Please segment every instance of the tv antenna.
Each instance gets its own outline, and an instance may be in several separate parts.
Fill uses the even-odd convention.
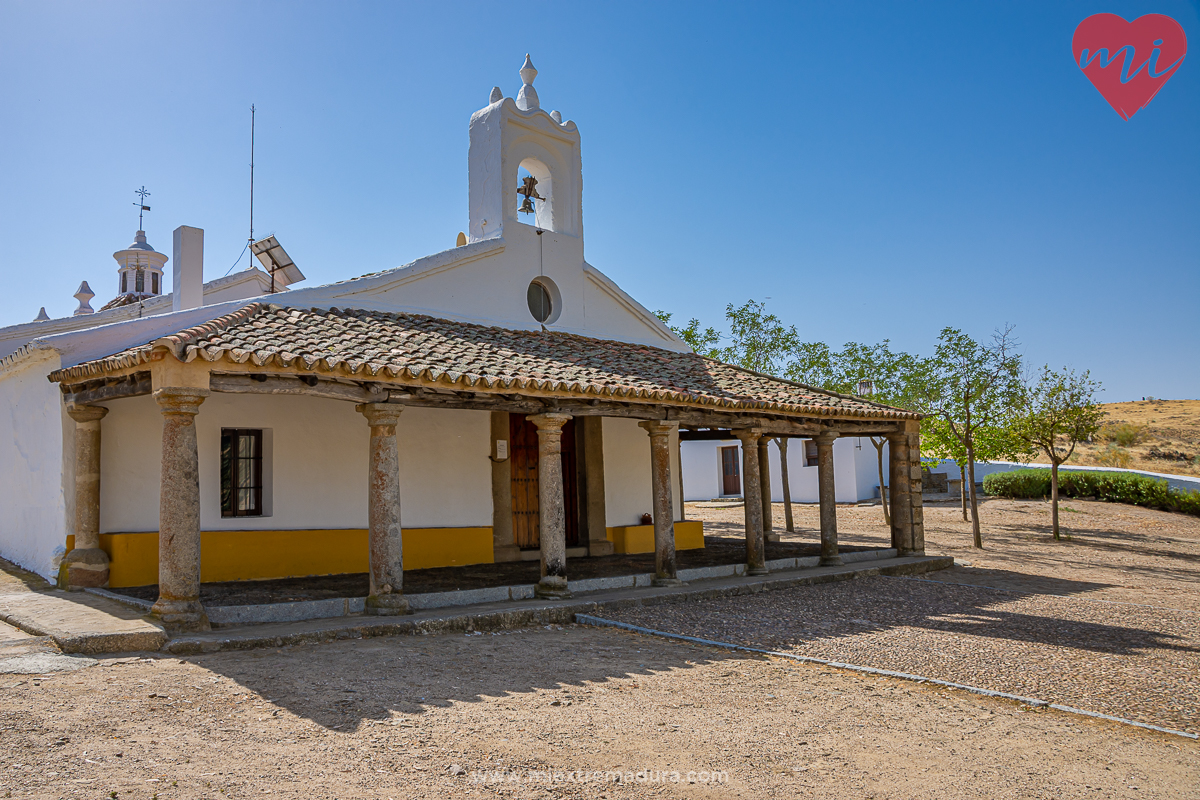
[[[251,150],[250,173],[250,226],[248,243],[254,243],[253,228],[253,210],[254,188],[254,150],[255,128],[255,105],[252,103],[251,110],[252,121],[251,130]]]
[[[146,197],[150,196],[150,192],[145,189],[143,185],[139,190],[135,190],[135,194],[140,196],[140,200],[132,204],[139,206],[139,222],[138,231],[143,230],[143,213],[151,210],[150,206],[144,204]]]

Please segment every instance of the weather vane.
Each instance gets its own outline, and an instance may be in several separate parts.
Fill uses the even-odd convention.
[[[525,197],[518,211],[522,213],[534,213],[535,211],[531,199],[544,200],[536,191],[536,186],[538,182],[531,174],[522,179],[523,185],[516,190],[518,194]]]
[[[143,230],[143,213],[151,210],[150,206],[145,205],[145,199],[151,194],[144,188],[144,184],[139,190],[135,190],[135,194],[140,196],[140,201],[133,203],[139,206],[139,230]]]

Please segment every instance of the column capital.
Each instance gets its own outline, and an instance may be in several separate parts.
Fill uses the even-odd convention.
[[[572,415],[559,412],[550,412],[541,414],[528,416],[527,419],[538,427],[539,433],[544,432],[556,432],[561,431],[562,427],[572,418]]]
[[[820,445],[832,445],[835,440],[841,436],[838,431],[827,430],[813,437],[816,442]]]
[[[364,415],[371,427],[388,426],[396,425],[401,414],[404,409],[404,405],[391,403],[365,403],[355,405],[355,410]]]
[[[678,430],[679,423],[674,421],[650,420],[645,420],[638,423],[639,427],[644,428],[652,438],[663,436],[667,436]]]
[[[762,437],[763,433],[762,428],[752,427],[750,428],[732,429],[733,435],[741,441],[744,447],[750,444],[757,444],[758,440]]]
[[[901,431],[894,431],[896,432],[886,433],[885,438],[891,443],[901,443],[899,442],[907,443],[908,433]]]
[[[155,400],[162,408],[164,414],[197,414],[200,404],[211,394],[211,390],[188,387],[164,387],[154,391],[153,396]]]
[[[106,407],[100,406],[76,405],[71,405],[66,408],[67,413],[75,422],[80,423],[92,422],[101,420],[109,411]]]

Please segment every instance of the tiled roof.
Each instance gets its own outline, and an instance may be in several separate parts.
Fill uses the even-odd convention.
[[[352,309],[300,309],[253,303],[233,313],[142,346],[51,373],[52,382],[76,382],[147,363],[154,348],[165,348],[182,361],[234,362],[356,377],[441,384],[469,389],[604,398],[827,416],[917,420],[918,414],[770,377],[690,353],[678,353],[649,346],[556,332],[516,330],[458,322],[427,316]]]

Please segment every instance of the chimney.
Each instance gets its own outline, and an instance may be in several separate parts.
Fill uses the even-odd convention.
[[[204,305],[203,296],[203,229],[180,225],[173,233],[173,275],[172,310],[177,311],[195,308]]]

